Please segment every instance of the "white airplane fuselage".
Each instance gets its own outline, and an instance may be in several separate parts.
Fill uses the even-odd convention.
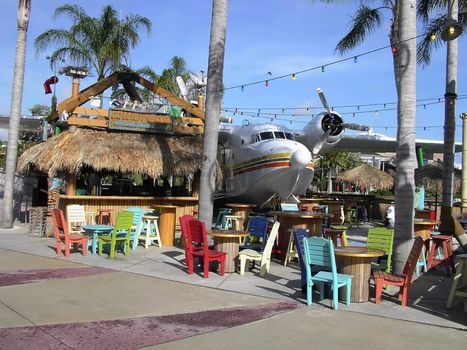
[[[228,147],[230,151],[229,161],[231,168],[230,176],[226,180],[227,197],[235,197],[245,202],[262,205],[269,201],[272,197],[277,196],[281,201],[285,201],[292,195],[303,195],[313,179],[314,171],[314,165],[311,158],[311,154],[307,147],[295,140],[293,131],[280,125],[270,124],[262,124],[260,125],[247,125],[230,128],[229,133]]]

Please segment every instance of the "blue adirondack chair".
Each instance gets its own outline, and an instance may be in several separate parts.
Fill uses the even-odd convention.
[[[333,306],[334,310],[338,310],[338,289],[345,286],[346,288],[346,305],[350,304],[351,287],[352,275],[338,274],[337,272],[335,260],[334,249],[332,241],[319,237],[304,237],[303,241],[305,256],[305,263],[307,283],[307,304],[312,305],[312,287],[315,282],[319,285],[320,297],[322,300],[324,292],[324,284],[328,283],[332,285],[333,299]],[[320,271],[314,275],[311,274],[312,266],[316,265],[326,267],[330,267],[332,271]]]
[[[307,293],[306,292],[306,287],[307,283],[306,276],[306,272],[304,252],[303,238],[307,237],[307,233],[305,229],[301,228],[297,228],[293,233],[294,237],[294,242],[297,253],[300,266],[301,276],[301,289],[303,294]]]
[[[126,210],[134,213],[133,220],[133,227],[131,231],[130,237],[131,243],[131,249],[134,250],[138,244],[138,237],[140,234],[142,229],[143,221],[142,219],[144,215],[144,210],[143,208],[135,207],[130,207]]]
[[[241,249],[253,249],[257,251],[262,252],[264,249],[267,240],[268,228],[268,219],[265,217],[258,216],[256,217],[250,217],[246,231],[250,234],[246,237],[245,242]],[[259,242],[254,242],[258,238]],[[251,239],[255,237],[256,239]]]

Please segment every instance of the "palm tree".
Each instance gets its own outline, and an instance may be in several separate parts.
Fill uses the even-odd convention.
[[[17,27],[17,36],[15,60],[12,89],[12,97],[7,148],[7,154],[5,164],[5,179],[3,201],[2,215],[0,223],[0,227],[5,228],[13,228],[13,203],[14,181],[16,169],[17,154],[18,150],[17,147],[21,110],[21,105],[23,89],[26,48],[27,36],[31,5],[31,0],[18,0]]]
[[[56,60],[63,58],[75,65],[90,66],[94,69],[98,80],[119,69],[122,62],[128,63],[130,49],[135,47],[140,42],[139,30],[144,29],[150,34],[152,24],[148,18],[133,14],[128,15],[120,19],[115,9],[110,5],[104,6],[99,18],[91,17],[87,15],[83,8],[77,5],[65,4],[55,9],[55,17],[62,15],[68,15],[72,21],[71,29],[50,29],[39,35],[35,40],[36,53],[42,52],[52,46],[58,48],[50,55],[51,68]]]
[[[412,40],[416,35],[416,8],[408,1],[399,1],[399,34],[401,43],[398,49],[398,67],[396,75],[399,79],[397,93],[398,93],[397,134],[396,165],[395,192],[395,228],[393,261],[395,273],[402,273],[404,266],[413,243],[414,229],[414,210],[413,206],[415,187],[415,167],[416,163],[415,140],[416,90],[416,41]]]
[[[327,171],[328,185],[328,192],[331,192],[331,188],[332,182],[331,177],[333,170],[336,174],[340,170],[347,170],[361,164],[362,162],[361,158],[356,153],[344,152],[332,152],[324,154],[320,157],[317,163],[316,173],[318,173],[320,169]],[[322,184],[324,179],[318,181]]]
[[[454,158],[455,130],[457,80],[458,60],[458,44],[457,40],[447,41],[446,79],[445,96],[444,148],[443,157],[444,166],[443,171],[441,217],[442,222],[441,231],[448,222],[452,215]],[[465,26],[467,18],[467,0],[461,0],[457,2],[456,0],[431,0],[418,3],[418,16],[425,22],[426,26],[424,38],[418,46],[417,59],[423,64],[429,64],[433,47],[438,48],[442,42],[439,38],[441,32],[447,21],[452,18]],[[448,15],[441,15],[434,18],[430,18],[430,14],[434,12],[437,14],[448,7]],[[462,246],[466,244],[464,237],[460,238]],[[437,37],[433,40],[433,34]]]
[[[200,182],[199,214],[200,220],[204,222],[207,227],[211,227],[213,212],[213,204],[215,188],[216,162],[220,112],[221,92],[223,84],[223,73],[227,17],[228,0],[213,0],[209,53],[207,84],[206,113],[203,146],[203,159]]]
[[[393,50],[393,62],[396,88],[398,95],[398,125],[397,136],[398,146],[396,156],[397,168],[395,190],[396,217],[395,234],[395,270],[400,273],[407,256],[407,247],[413,237],[413,215],[406,215],[413,212],[413,202],[415,186],[414,174],[415,156],[415,84],[415,67],[412,67],[412,60],[416,55],[410,51],[415,43],[415,31],[416,17],[412,19],[410,14],[416,15],[416,8],[408,8],[410,2],[397,0],[381,0],[379,7],[372,8],[361,2],[353,18],[349,32],[340,40],[336,47],[336,51],[341,54],[351,50],[363,42],[369,34],[382,25],[384,12],[389,11],[391,18],[391,26],[389,36],[389,40]],[[329,0],[322,0],[326,2],[332,2]]]
[[[185,82],[189,79],[189,72],[186,68],[186,63],[184,58],[177,56],[173,56],[169,63],[169,67],[164,69],[161,75],[159,75],[148,65],[142,67],[136,70],[135,72],[155,84],[171,92],[176,95],[180,95],[180,90],[177,83],[176,77],[180,75]],[[143,89],[136,86],[135,87],[140,97],[147,102],[153,102],[155,95],[146,89]],[[112,98],[124,98],[126,94],[125,89],[118,89],[112,93]]]

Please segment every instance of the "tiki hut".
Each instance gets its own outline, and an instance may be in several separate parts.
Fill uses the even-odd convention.
[[[79,174],[83,168],[90,168],[97,172],[138,173],[147,175],[153,178],[163,176],[195,174],[201,167],[202,161],[202,138],[194,136],[173,136],[166,134],[160,134],[113,132],[81,128],[77,128],[73,131],[69,130],[64,132],[30,148],[23,153],[19,159],[17,169],[18,173],[37,172],[46,174],[50,177],[70,173]],[[223,178],[219,166],[217,172],[217,179]]]
[[[415,170],[415,181],[417,186],[423,185],[425,189],[437,195],[437,194],[442,192],[443,163],[439,161],[438,162],[434,162],[421,167]],[[453,188],[454,192],[458,192],[461,187],[461,170],[454,168],[453,177]]]
[[[387,173],[367,164],[363,164],[355,168],[345,171],[341,173],[336,176],[336,181],[341,182],[355,183],[358,186],[362,186],[366,188],[374,187],[380,189],[388,189],[392,188],[394,184],[394,180],[392,176]]]

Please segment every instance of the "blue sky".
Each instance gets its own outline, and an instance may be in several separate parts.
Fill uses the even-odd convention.
[[[309,0],[237,0],[229,2],[229,10],[224,75],[224,87],[230,87],[327,64],[342,58],[333,52],[336,44],[347,32],[349,23],[357,5],[352,1],[331,5]],[[318,87],[323,88],[330,105],[359,105],[377,103],[382,105],[359,110],[383,109],[383,103],[396,102],[396,95],[391,52],[389,48],[358,59],[357,63],[351,60],[319,70],[297,75],[296,81],[288,78],[270,82],[267,88],[263,84],[226,91],[223,100],[223,107],[253,107],[257,108],[278,107],[321,107],[316,91]],[[167,0],[111,1],[95,0],[91,1],[69,1],[80,5],[91,15],[98,15],[104,5],[110,4],[123,14],[134,13],[147,16],[154,23],[151,36],[141,35],[141,42],[131,53],[131,68],[149,65],[159,72],[168,65],[170,58],[175,55],[184,57],[190,70],[196,73],[207,68],[212,0],[206,0]],[[29,114],[28,108],[37,103],[46,104],[50,103],[50,95],[44,95],[43,82],[53,74],[45,57],[50,51],[36,56],[33,44],[35,38],[46,29],[67,26],[67,18],[53,19],[54,9],[66,2],[53,0],[33,0],[28,40],[25,81],[22,109],[23,114]],[[9,114],[10,108],[11,88],[16,36],[17,0],[0,0],[4,15],[0,24],[0,47],[2,54],[0,73],[4,78],[0,80],[0,114]],[[434,51],[431,66],[417,68],[417,99],[443,97],[445,88],[445,67],[446,47]],[[417,108],[417,138],[443,139],[444,103]],[[396,111],[382,111],[377,114],[373,113],[344,115],[345,121],[369,125],[377,132],[395,137],[397,121]],[[363,44],[343,57],[352,57],[360,53],[388,45],[389,19]],[[459,39],[459,60],[458,95],[467,94],[465,36]],[[61,75],[57,90],[59,101],[71,93],[71,80]],[[458,100],[456,115],[467,111],[467,100]],[[461,120],[457,118],[456,140],[461,141]],[[295,121],[285,124],[295,129],[301,129],[304,124]],[[95,82],[92,77],[82,82],[82,87]],[[308,116],[297,116],[294,120],[307,121]],[[347,112],[357,111],[355,107],[336,111]],[[236,114],[236,123],[245,118]],[[263,123],[270,120],[258,119]]]

